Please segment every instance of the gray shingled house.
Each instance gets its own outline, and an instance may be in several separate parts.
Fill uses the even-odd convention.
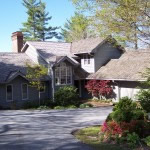
[[[45,88],[41,92],[41,99],[51,99],[55,91],[60,87],[66,85],[73,85],[77,87],[79,94],[81,98],[86,98],[90,97],[84,86],[88,80],[94,79],[99,80],[112,80],[114,84],[114,91],[117,95],[113,98],[117,100],[123,96],[128,96],[132,97],[137,89],[138,81],[143,80],[139,73],[149,66],[150,62],[150,52],[127,52],[120,46],[117,43],[110,35],[107,39],[95,38],[91,38],[71,43],[57,42],[50,42],[28,41],[23,46],[23,36],[21,32],[16,32],[12,34],[13,52],[9,53],[0,53],[0,106],[5,107],[9,107],[15,103],[19,107],[28,101],[34,101],[38,100],[38,91],[34,88],[30,86],[28,81],[26,78],[26,63],[33,64],[40,64],[45,65],[48,69],[48,74],[47,78],[44,78],[43,81]]]

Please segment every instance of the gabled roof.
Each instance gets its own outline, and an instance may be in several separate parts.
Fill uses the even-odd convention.
[[[96,37],[98,38],[89,38],[77,41],[72,43],[71,52],[71,53],[75,54],[86,53],[91,53],[93,49],[95,49],[104,39],[105,38],[100,38]]]
[[[6,82],[16,74],[16,72],[20,72],[22,74],[26,74],[26,63],[34,64],[32,60],[24,53],[0,53],[0,83]]]
[[[89,38],[85,39],[70,43],[61,42],[43,41],[45,42],[39,41],[28,41],[25,45],[22,50],[24,52],[27,47],[26,45],[30,45],[31,46],[35,49],[43,56],[46,61],[51,62],[52,60],[52,62],[57,58],[54,56],[66,56],[74,58],[78,58],[77,54],[88,53],[94,53],[97,47],[98,47],[104,43],[108,41],[113,41],[117,42],[110,36],[108,36],[108,37],[104,39],[105,38],[98,38],[100,37],[94,38]],[[122,49],[120,46],[119,48],[122,50]],[[117,46],[119,46],[118,44]]]
[[[136,81],[140,81],[145,80],[141,73],[143,73],[146,69],[146,68],[150,67],[150,51],[148,52],[140,51],[140,50],[138,51],[128,51],[123,54],[120,58],[115,60],[115,59],[110,60],[110,62],[104,66],[100,68],[97,72],[92,74],[88,76],[88,79],[111,80],[121,80]]]

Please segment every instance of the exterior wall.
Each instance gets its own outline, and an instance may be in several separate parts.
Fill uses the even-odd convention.
[[[88,64],[84,64],[84,59],[81,59],[81,67],[86,71],[90,73],[94,73],[95,71],[95,63],[94,58],[90,58],[90,62],[92,63]]]
[[[81,87],[81,98],[84,99],[88,99],[92,98],[92,95],[88,93],[87,88],[86,90],[85,86],[87,82],[87,80],[81,80],[81,85],[80,83]]]
[[[30,101],[38,101],[38,91],[34,88],[30,86],[28,86],[28,100],[22,100],[22,84],[24,83],[29,84],[28,81],[23,78],[19,76],[18,77],[9,83],[7,84],[0,84],[0,106],[1,106],[5,108],[9,108],[13,105],[16,105],[17,107],[18,108],[22,106],[25,102]],[[13,101],[7,101],[6,98],[6,86],[10,84],[13,85]],[[43,93],[41,93],[41,100],[44,99],[42,100],[50,99],[51,95],[50,94],[49,82],[45,82],[46,88],[45,87],[45,92]]]
[[[127,81],[116,81],[117,85],[115,86],[114,91],[116,95],[116,98],[113,100],[118,101],[119,101],[119,99],[126,96],[134,100],[136,100],[136,97],[135,96],[140,89],[138,88],[142,86],[140,84],[139,82]],[[143,86],[142,88],[144,88]]]
[[[33,61],[38,64],[41,64],[46,65],[47,64],[43,58],[41,58],[41,55],[40,57],[36,50],[29,46],[25,52],[31,59]]]
[[[98,70],[104,65],[111,59],[116,59],[120,57],[122,53],[121,52],[121,51],[116,48],[115,47],[114,45],[107,43],[104,44],[97,49],[97,51],[94,56],[95,66],[95,72]]]

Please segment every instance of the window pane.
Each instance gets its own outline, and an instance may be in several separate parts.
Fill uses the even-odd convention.
[[[67,76],[67,84],[71,84],[71,76]]]
[[[60,68],[61,70],[61,84],[66,84],[66,67],[62,67]]]
[[[7,100],[12,100],[13,99],[12,86],[13,85],[8,85],[7,88]]]
[[[23,84],[22,87],[22,99],[27,99],[28,97],[28,89],[26,88],[28,88],[27,85],[28,84]]]
[[[72,68],[70,67],[65,66],[67,65],[63,65],[61,66],[56,68],[55,71],[55,82],[57,85],[61,84],[65,85],[66,84],[71,84],[72,80]]]
[[[88,64],[88,60],[86,59],[84,59],[84,64]]]
[[[55,71],[55,82],[58,86],[60,83],[60,79],[59,68],[56,68]]]

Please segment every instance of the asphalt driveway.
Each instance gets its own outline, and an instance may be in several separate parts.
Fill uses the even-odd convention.
[[[73,130],[92,125],[102,124],[108,114],[113,109],[110,107],[103,107],[99,108],[82,109],[70,110],[61,110],[39,111],[0,111],[0,150],[92,150],[89,147],[81,143],[72,136],[71,133]]]

